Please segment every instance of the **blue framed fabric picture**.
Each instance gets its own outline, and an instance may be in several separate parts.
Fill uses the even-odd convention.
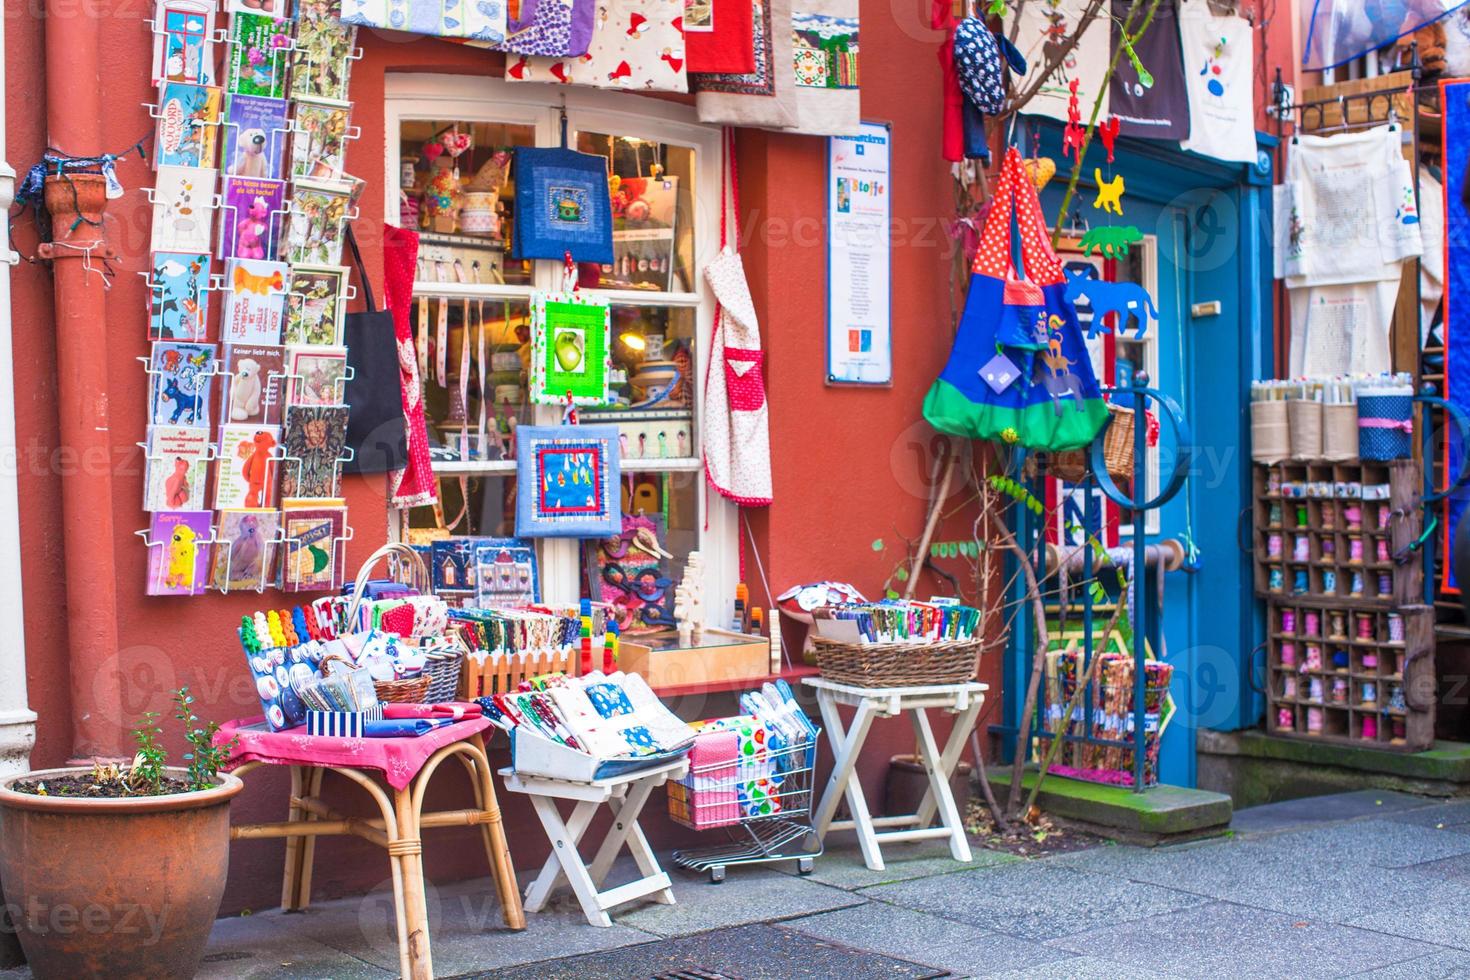
[[[523,425],[516,429],[518,495],[516,513],[516,535],[523,537],[609,537],[621,534],[619,433],[616,425],[589,425],[536,427]]]
[[[562,260],[568,251],[576,262],[610,264],[614,261],[611,210],[606,158],[563,148],[517,148],[514,155],[515,215],[514,258]]]

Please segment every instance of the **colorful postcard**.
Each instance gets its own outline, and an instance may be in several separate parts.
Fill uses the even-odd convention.
[[[350,104],[298,98],[295,105],[290,173],[289,177],[333,181],[343,178]]]
[[[156,122],[154,166],[166,165],[207,168],[215,167],[217,136],[220,113],[221,94],[219,89],[190,83],[168,81],[163,83]]]
[[[210,266],[209,253],[154,252],[152,256],[149,291],[150,299],[149,338],[153,340],[180,340],[201,341],[205,339],[207,326]]]
[[[151,595],[198,595],[206,590],[209,580],[209,547],[211,542],[212,514],[206,510],[175,510],[155,512],[150,520],[146,594]]]
[[[608,306],[590,301],[579,292],[555,294],[538,293],[533,297],[531,312],[533,347],[529,398],[538,404],[562,404],[569,393],[576,405],[603,405],[609,400],[608,373],[610,366],[610,319]]]
[[[342,507],[318,507],[309,506],[282,510],[281,517],[285,541],[285,550],[280,584],[284,591],[335,591],[342,587],[344,578],[346,510]]]
[[[477,592],[476,557],[476,539],[465,537],[454,537],[433,542],[431,546],[430,568],[434,591],[438,594],[458,594],[471,595]]]
[[[263,15],[278,19],[289,19],[290,13],[291,0],[226,0],[225,11],[232,14]]]
[[[283,220],[285,185],[283,181],[262,178],[227,176],[223,182],[219,244],[217,254],[223,259],[234,258],[260,260],[276,256],[277,236]]]
[[[517,538],[475,538],[477,605],[488,608],[523,607],[541,602],[536,554],[530,541]]]
[[[285,331],[285,344],[335,345],[342,343],[343,309],[349,271],[346,267],[297,264],[292,266]]]
[[[226,99],[222,162],[222,168],[226,175],[264,179],[280,178],[284,154],[285,139],[289,129],[287,114],[289,103],[285,100],[237,94]]]
[[[227,423],[220,426],[220,442],[215,484],[214,508],[218,510],[241,508],[265,508],[274,507],[279,460],[274,455],[279,444],[280,428],[275,426],[259,426]]]
[[[234,259],[225,264],[224,302],[220,328],[220,339],[226,343],[251,343],[279,345],[284,321],[285,302],[290,272],[289,265],[280,262]]]
[[[343,403],[347,369],[347,348],[339,346],[314,346],[304,345],[287,348],[287,405],[339,405]]]
[[[232,93],[279,99],[286,97],[286,77],[289,61],[287,53],[291,45],[291,23],[260,13],[232,14],[229,31],[229,54],[225,87]]]
[[[341,492],[340,462],[345,455],[346,432],[349,409],[345,404],[337,405],[305,405],[287,406],[284,416],[283,441],[285,449],[282,462],[281,494],[282,498],[336,498]]]
[[[213,40],[215,9],[214,0],[160,0],[155,7],[153,24],[154,38],[152,77],[155,85],[166,81],[205,85],[213,84],[214,48]]]
[[[205,488],[211,444],[211,429],[203,426],[150,425],[148,431],[145,471],[145,494],[143,510],[151,512],[170,510],[193,510],[205,507]]]
[[[342,24],[339,19],[340,5],[329,0],[301,0],[295,30],[295,48],[291,54],[292,73],[290,94],[294,98],[324,99],[344,102],[348,100],[348,85],[356,28]]]
[[[162,165],[157,171],[153,196],[152,243],[155,250],[181,252],[209,252],[212,247],[212,241],[217,171],[211,169]]]
[[[274,562],[275,544],[280,522],[280,514],[272,509],[229,509],[218,512],[212,586],[223,592],[247,589],[261,591],[270,583]]]
[[[225,344],[222,373],[224,377],[222,423],[242,423],[255,426],[280,424],[284,402],[284,351],[279,345]]]
[[[347,185],[297,179],[292,185],[292,203],[283,243],[282,258],[291,263],[332,266],[340,265],[343,236],[342,226],[350,208],[351,190]]]
[[[150,421],[154,424],[205,426],[209,425],[209,402],[211,385],[216,366],[216,350],[215,345],[165,341],[153,342],[150,363]]]

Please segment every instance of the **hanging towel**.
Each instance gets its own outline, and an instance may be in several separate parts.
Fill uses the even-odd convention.
[[[580,57],[586,53],[592,39],[597,8],[596,0],[520,0],[518,16],[508,17],[506,39],[502,46],[509,55],[533,55],[553,57]],[[517,59],[507,57],[508,66]]]
[[[585,55],[576,59],[528,56],[506,57],[505,78],[514,81],[549,82],[638,91],[688,92],[685,45],[682,27],[684,0],[599,0],[595,22],[597,26]]]
[[[437,502],[437,483],[432,470],[417,359],[410,320],[410,311],[419,240],[417,233],[389,225],[384,225],[384,278],[387,305],[393,316],[399,359],[401,393],[405,413],[408,460],[405,468],[390,477],[390,503],[395,509],[429,505]]]
[[[715,73],[690,75],[690,87],[696,93],[696,107],[700,121],[705,123],[774,128],[787,128],[795,122],[794,73],[784,69],[792,63],[791,0],[752,0],[752,43],[754,67],[750,73]]]
[[[1188,139],[1181,141],[1181,148],[1221,160],[1252,164],[1258,159],[1255,133],[1253,33],[1249,22],[1241,16],[1216,16],[1210,9],[1208,0],[1182,0],[1178,25],[1191,124]]]
[[[752,0],[689,0],[685,5],[684,27],[688,72],[705,72],[747,74],[756,70],[753,43],[753,17]]]

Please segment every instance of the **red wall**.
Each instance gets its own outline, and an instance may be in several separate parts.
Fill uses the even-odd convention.
[[[948,166],[939,159],[937,39],[923,26],[921,2],[863,4],[864,117],[893,123],[895,235],[893,257],[895,362],[892,388],[847,389],[824,386],[824,139],[743,131],[739,141],[747,264],[767,344],[776,500],[769,513],[752,515],[760,552],[773,589],[825,577],[846,580],[876,595],[925,520],[931,433],[921,424],[920,401],[946,357],[952,336],[945,223],[953,211]],[[119,732],[182,683],[192,686],[205,718],[237,717],[259,711],[231,629],[260,603],[255,595],[178,599],[141,596],[146,554],[132,530],[143,527],[141,451],[125,450],[115,473],[113,501],[116,540],[97,542],[95,563],[67,568],[59,532],[62,467],[51,463],[57,440],[55,356],[51,277],[44,265],[22,264],[14,273],[14,339],[29,691],[39,718],[34,766],[61,765],[71,752],[71,704],[63,575],[116,575],[120,589],[118,664],[126,691]],[[148,167],[132,157],[118,171],[129,192],[109,212],[107,235],[119,254],[107,304],[114,446],[126,447],[144,436],[146,379],[135,358],[147,354],[145,294],[141,277],[149,248]],[[349,153],[348,168],[375,183],[382,178],[385,137],[381,107],[386,71],[498,72],[499,57],[434,41],[406,42],[363,33],[364,58],[353,70],[354,121],[363,131]],[[150,50],[143,3],[111,4],[102,20],[105,147],[62,147],[77,154],[123,149],[152,128],[143,104],[156,96],[148,81]],[[7,24],[9,158],[21,172],[39,159],[46,140],[41,56],[44,21],[9,4]],[[281,844],[251,841],[234,846],[227,910],[277,904]],[[318,896],[360,891],[387,878],[380,854],[356,841],[323,841],[316,879]],[[385,481],[350,477],[345,487],[356,537],[348,552],[352,568],[386,536]],[[236,806],[236,820],[280,819],[287,782],[281,773],[256,773]],[[888,754],[913,748],[907,722],[882,722],[862,774],[878,800]],[[546,848],[527,806],[503,798],[519,867],[540,863]],[[380,193],[364,195],[360,239],[380,296]],[[425,849],[431,877],[480,874],[479,863],[454,861],[455,847],[446,831]],[[939,536],[966,535],[974,513],[958,480],[949,506],[962,512]],[[21,253],[34,254],[35,230],[22,218],[14,232]],[[688,837],[655,816],[649,828],[664,844]],[[943,563],[966,584],[973,578],[963,559]],[[751,563],[753,603],[768,606]],[[983,677],[997,683],[999,663],[987,662]],[[715,712],[721,706],[691,704],[689,713]],[[938,587],[926,575],[920,595]]]

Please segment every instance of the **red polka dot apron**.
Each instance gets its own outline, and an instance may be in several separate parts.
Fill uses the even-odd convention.
[[[1053,251],[1035,188],[1025,176],[1018,150],[1011,148],[1004,159],[995,196],[974,261],[966,303],[948,363],[924,400],[924,416],[939,431],[972,438],[992,439],[1037,450],[1057,451],[1081,448],[1092,441],[1108,416],[1072,304],[1064,299],[1065,280],[1062,264]],[[1015,269],[1017,252],[1023,272]]]

